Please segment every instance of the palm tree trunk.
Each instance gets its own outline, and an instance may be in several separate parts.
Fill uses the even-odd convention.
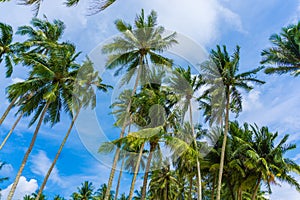
[[[125,154],[122,160],[121,168],[119,173],[117,185],[116,189],[115,196],[114,200],[118,200],[119,187],[120,187],[121,180],[123,169],[125,162]]]
[[[15,122],[7,135],[3,141],[0,146],[0,150],[2,150],[3,147],[6,143],[9,138],[13,132],[15,128],[19,122],[23,115],[23,111],[19,116]]]
[[[221,154],[220,165],[219,174],[218,183],[217,192],[217,196],[216,200],[220,200],[221,198],[221,192],[222,182],[222,178],[224,163],[225,153],[227,137],[228,133],[229,123],[229,113],[230,99],[230,95],[229,86],[226,86],[226,103],[225,120],[225,126],[223,142],[222,147]]]
[[[197,156],[196,160],[197,166],[197,188],[198,198],[196,199],[201,200],[202,200],[202,188],[201,177],[200,164],[198,156]],[[191,100],[189,100],[189,109],[190,119],[190,123],[192,130],[193,137],[194,143],[196,150],[198,150],[196,141],[196,137],[193,123],[192,112],[192,107]]]
[[[262,174],[260,174],[254,189],[254,192],[253,192],[251,200],[255,200],[256,198],[257,193],[259,188],[262,176]]]
[[[142,156],[144,148],[144,144],[146,143],[143,143],[140,148],[140,150],[136,164],[134,174],[132,180],[129,194],[129,198],[127,199],[132,199],[134,191],[134,188],[138,172],[139,172],[140,163]]]
[[[7,200],[12,200],[14,194],[18,183],[21,176],[22,172],[24,168],[30,153],[31,153],[32,150],[36,140],[38,133],[43,121],[45,115],[50,104],[50,100],[49,102],[48,100],[42,112],[39,120],[35,130],[30,144],[28,149],[25,154],[18,172],[14,182],[8,196]]]
[[[119,157],[120,152],[120,148],[117,148],[114,158],[113,163],[110,174],[107,186],[107,189],[104,200],[109,200],[110,192],[112,185],[115,172],[117,164]],[[128,104],[128,105],[126,109],[126,113],[124,121],[119,138],[123,138],[127,124],[127,118],[129,117],[130,113],[131,106],[132,102],[132,98],[131,97]],[[141,68],[143,61],[143,57],[141,57],[140,60],[140,65],[138,71],[137,77],[136,78],[135,83],[131,96],[132,97],[135,95],[138,85],[140,76],[141,74],[142,66]]]
[[[238,189],[238,200],[242,200],[242,188],[241,185]]]
[[[0,124],[1,126],[3,122],[12,108],[15,104],[15,102],[16,102],[18,98],[16,96],[9,105],[2,116],[0,120]]]
[[[48,170],[46,175],[41,186],[37,195],[35,199],[35,200],[39,200],[40,196],[41,196],[45,186],[51,173],[53,169],[56,164],[57,161],[64,146],[70,134],[75,122],[76,121],[80,111],[81,107],[82,106],[80,106],[77,113],[76,114],[74,118],[73,118],[68,130],[62,142],[50,167]]]
[[[153,152],[156,146],[156,144],[152,144],[150,148],[149,156],[148,157],[146,166],[145,171],[144,177],[143,179],[143,183],[141,200],[145,200],[146,195],[147,183],[149,173],[150,169],[150,165],[152,160],[153,154]]]

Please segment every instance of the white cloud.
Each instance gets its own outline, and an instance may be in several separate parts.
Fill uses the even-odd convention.
[[[258,109],[262,107],[262,105],[260,97],[261,92],[257,90],[253,90],[249,92],[243,100],[243,111],[249,111],[253,109]]]
[[[37,190],[38,186],[37,181],[34,179],[30,179],[28,182],[24,176],[21,176],[19,182],[18,187],[17,185],[16,191],[14,195],[14,199],[23,199],[23,195],[24,196],[27,194],[31,194],[35,192]],[[1,191],[2,198],[5,199],[6,199],[12,186],[12,184],[8,186],[8,187]]]
[[[13,170],[13,166],[10,164],[6,164],[1,168],[0,173],[0,177],[10,177],[12,174]]]
[[[272,186],[272,191],[274,192],[270,195],[270,199],[273,200],[279,200],[288,199],[293,200],[300,199],[300,193],[293,187],[285,183],[280,186]]]
[[[24,80],[24,79],[17,77],[16,78],[12,78],[12,84],[18,83],[19,82],[23,82]]]
[[[51,166],[52,160],[49,159],[44,151],[40,150],[38,153],[38,154],[32,156],[30,170],[35,174],[39,175],[43,177],[45,176],[50,166]],[[52,171],[50,176],[49,179],[50,180],[58,184],[64,184],[64,182],[59,175],[59,172],[55,165]]]

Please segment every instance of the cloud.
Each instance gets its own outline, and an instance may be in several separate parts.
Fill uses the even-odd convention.
[[[17,77],[16,78],[12,78],[12,84],[19,83],[19,82],[23,82],[24,80],[24,79]]]
[[[270,199],[273,200],[278,200],[289,199],[293,200],[300,199],[300,194],[295,188],[291,186],[286,183],[285,183],[280,186],[272,186],[272,191],[274,192],[270,195]]]
[[[45,176],[50,166],[51,166],[52,160],[49,159],[44,151],[40,150],[37,154],[32,156],[30,169],[34,174],[39,175],[43,177]],[[50,180],[58,184],[64,184],[64,182],[59,175],[59,172],[56,166],[55,166],[52,171],[50,176],[49,179]]]
[[[18,187],[17,185],[16,191],[14,197],[14,199],[23,199],[23,195],[24,196],[27,194],[31,194],[35,192],[37,190],[38,186],[37,181],[34,179],[30,179],[28,182],[27,179],[23,176],[21,176],[19,182]],[[12,184],[7,187],[8,188],[3,189],[0,193],[1,193],[3,199],[7,199],[7,197],[12,186]]]

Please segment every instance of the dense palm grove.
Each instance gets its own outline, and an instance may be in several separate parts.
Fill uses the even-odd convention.
[[[225,46],[218,46],[210,51],[209,59],[201,65],[201,73],[193,74],[190,66],[175,67],[173,60],[164,56],[163,52],[177,44],[176,33],[165,35],[165,29],[157,24],[157,14],[153,10],[147,17],[142,9],[132,25],[121,20],[115,21],[115,26],[121,34],[103,46],[102,53],[107,56],[106,68],[115,72],[116,76],[123,75],[122,83],[125,85],[133,81],[133,88],[124,90],[111,106],[117,120],[114,125],[120,128],[119,139],[99,145],[99,154],[113,154],[113,164],[108,181],[100,187],[82,179],[82,185],[68,197],[55,196],[55,200],[69,199],[78,200],[132,200],[175,200],[193,199],[204,200],[264,200],[272,191],[272,185],[286,182],[300,191],[300,185],[292,175],[300,173],[300,166],[286,156],[287,152],[296,149],[296,145],[288,143],[288,135],[279,138],[279,133],[270,131],[267,127],[259,127],[255,124],[243,123],[234,120],[242,110],[242,92],[248,92],[258,85],[265,83],[256,77],[264,68],[266,74],[279,73],[289,73],[293,76],[298,76],[300,67],[300,23],[283,28],[280,34],[274,34],[270,38],[273,47],[263,50],[261,64],[267,66],[252,69],[246,72],[239,72],[240,46],[236,47],[234,52],[230,54]],[[30,26],[22,26],[14,33],[11,26],[0,22],[0,58],[1,66],[5,66],[7,79],[11,76],[15,65],[25,66],[29,73],[27,79],[7,87],[6,94],[10,103],[0,120],[1,125],[13,107],[17,110],[15,122],[0,147],[5,149],[5,144],[22,118],[30,117],[29,126],[35,126],[35,130],[16,177],[11,188],[8,199],[12,199],[25,166],[32,150],[41,127],[47,124],[52,126],[66,119],[61,119],[62,111],[70,115],[71,122],[54,159],[38,191],[34,194],[25,196],[23,200],[40,199],[50,199],[42,193],[81,110],[96,106],[96,89],[105,92],[111,89],[110,85],[104,83],[88,57],[83,63],[77,62],[79,53],[74,44],[61,40],[65,27],[63,21],[33,18]],[[122,173],[125,169],[132,174],[130,191],[121,194],[122,182]],[[192,118],[196,108],[200,109],[205,119],[202,125],[195,123],[200,120]],[[139,188],[135,185],[138,173],[143,171],[143,185]],[[24,36],[24,42],[15,42],[13,38],[14,34]],[[160,150],[166,146],[172,155],[166,158]],[[42,1],[27,1],[37,5]],[[72,6],[79,1],[67,1]],[[167,71],[172,71],[172,76],[167,76]],[[0,181],[7,181],[6,177],[1,177]],[[113,187],[113,180],[117,180],[117,185]],[[116,170],[117,165],[121,165],[121,170]],[[197,107],[191,105],[197,101]]]

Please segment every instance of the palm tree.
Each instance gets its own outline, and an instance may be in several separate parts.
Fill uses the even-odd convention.
[[[109,69],[114,69],[118,68],[115,75],[118,75],[123,69],[127,69],[127,74],[123,80],[128,82],[133,77],[135,73],[137,73],[135,83],[132,92],[132,97],[136,92],[139,82],[144,81],[148,70],[148,59],[154,64],[172,67],[172,61],[158,54],[162,52],[172,45],[176,43],[175,37],[175,33],[165,37],[161,37],[164,32],[164,28],[156,25],[157,15],[153,10],[150,15],[145,19],[144,10],[142,10],[140,15],[137,16],[135,20],[135,29],[130,25],[118,19],[115,24],[117,28],[123,35],[115,38],[114,38],[113,42],[103,46],[102,50],[104,54],[109,54],[108,60],[105,66]],[[116,166],[120,151],[121,150],[117,149],[114,158],[112,168],[108,182],[108,189],[106,199],[107,200],[114,176]],[[124,137],[125,129],[128,123],[127,123],[132,102],[130,100],[127,107],[125,119],[121,129],[120,138]]]
[[[13,63],[16,59],[15,53],[17,53],[17,44],[12,43],[13,41],[13,30],[11,26],[3,23],[0,23],[0,65],[3,60],[4,60],[6,68],[7,68],[6,73],[6,77],[10,77],[13,71]]]
[[[14,84],[8,87],[9,98],[12,99],[19,97],[25,96],[29,94],[33,94],[19,109],[20,112],[24,112],[26,116],[35,113],[29,124],[30,127],[38,118],[38,122],[28,149],[25,154],[20,168],[18,172],[9,194],[8,199],[11,200],[13,196],[19,180],[28,158],[29,154],[30,154],[35,143],[36,138],[43,121],[46,122],[50,122],[52,126],[60,121],[60,112],[63,105],[66,109],[67,112],[69,107],[70,108],[68,100],[72,97],[73,83],[75,81],[78,69],[78,65],[74,61],[79,54],[77,54],[74,45],[66,45],[55,48],[49,52],[49,57],[33,52],[29,53],[23,56],[22,61],[25,65],[31,66],[30,77],[28,80]]]
[[[94,196],[95,200],[103,200],[105,197],[105,195],[107,191],[107,186],[106,184],[102,184],[100,188],[96,191]],[[110,194],[108,199],[111,200],[115,199],[114,198],[114,192],[112,191],[110,191]]]
[[[96,0],[92,2],[90,6],[90,10],[93,12],[90,14],[95,14],[100,12],[104,10],[116,1],[117,0]],[[42,1],[43,0],[22,0],[22,4],[25,5],[33,5],[34,7],[34,12],[35,16],[37,16],[39,12]],[[66,0],[65,5],[68,7],[76,6],[80,1],[81,0]],[[0,0],[0,2],[4,2],[9,1],[11,0]]]
[[[73,97],[69,97],[73,99],[73,106],[75,115],[72,113],[73,118],[68,130],[51,165],[46,175],[38,193],[36,199],[38,199],[42,192],[53,169],[67,140],[70,134],[76,120],[79,114],[81,109],[89,106],[93,109],[96,105],[96,95],[94,90],[91,86],[96,86],[98,90],[102,91],[107,92],[107,90],[110,86],[101,83],[102,79],[98,76],[98,72],[94,72],[93,64],[87,57],[87,61],[83,63],[83,64],[79,69],[79,73],[76,80],[74,90]],[[68,108],[71,110],[73,108]],[[72,100],[67,100],[70,101]]]
[[[192,99],[194,98],[194,95],[196,91],[200,88],[200,86],[204,84],[200,75],[192,77],[191,70],[189,66],[187,70],[186,70],[182,68],[176,68],[175,71],[176,71],[175,76],[171,81],[171,86],[175,91],[175,93],[178,93],[181,97],[181,99],[184,99],[183,106],[183,114],[182,118],[184,119],[184,117],[187,111],[187,107],[189,110],[189,121],[193,137],[194,147],[197,148],[196,140],[196,136],[194,128],[193,117]],[[200,162],[198,156],[196,157],[197,171],[197,184],[198,196],[198,200],[202,200],[202,194],[201,177]]]
[[[276,146],[274,143],[278,136],[278,132],[274,133],[269,132],[268,127],[257,128],[259,126],[255,125],[251,126],[254,137],[252,142],[251,147],[247,152],[248,158],[249,156],[249,161],[253,163],[252,168],[257,176],[256,184],[252,190],[253,191],[251,200],[255,200],[258,190],[259,192],[259,187],[262,181],[265,182],[269,189],[269,193],[271,192],[270,183],[276,183],[276,178],[280,181],[286,182],[292,186],[296,187],[297,190],[300,191],[300,184],[288,173],[293,172],[300,174],[300,166],[290,159],[284,157],[285,153],[291,150],[296,149],[296,145],[292,144],[286,144],[288,139],[289,135],[285,135],[279,142]]]
[[[31,26],[23,26],[19,27],[16,33],[23,36],[27,35],[29,38],[21,44],[15,44],[14,51],[11,53],[16,53],[20,54],[18,61],[20,61],[22,57],[25,53],[24,52],[30,53],[35,52],[40,54],[47,55],[49,51],[57,46],[61,45],[65,45],[65,43],[59,43],[59,40],[62,36],[65,26],[63,22],[59,20],[55,20],[51,24],[44,15],[45,20],[34,18],[31,21]],[[4,113],[0,120],[0,125],[2,124],[9,112],[14,106],[22,104],[28,97],[29,99],[32,94],[27,95],[19,97],[12,99],[10,104]],[[18,117],[10,131],[2,143],[0,149],[2,149],[8,139],[14,130],[20,120],[23,116],[24,112],[20,112]]]
[[[92,183],[87,181],[86,181],[80,185],[82,186],[77,188],[78,192],[74,192],[72,195],[73,200],[92,200],[93,198],[93,193],[94,187]]]
[[[270,64],[271,66],[265,69],[265,73],[270,74],[276,73],[279,74],[290,73],[294,76],[298,76],[300,73],[300,20],[297,24],[288,26],[283,28],[280,34],[273,34],[270,38],[271,42],[274,46],[267,49],[263,50],[261,54],[263,57],[261,63],[264,64]]]
[[[254,83],[263,84],[264,82],[255,78],[254,75],[262,69],[261,67],[244,73],[238,74],[239,68],[239,57],[240,48],[238,45],[232,57],[229,56],[225,45],[222,50],[220,46],[217,46],[217,50],[212,50],[211,52],[210,59],[211,63],[202,65],[202,69],[204,74],[204,78],[211,90],[211,94],[220,96],[225,98],[226,105],[225,110],[225,123],[224,136],[221,155],[220,164],[218,184],[217,193],[217,200],[220,200],[221,196],[222,176],[223,172],[226,143],[229,125],[229,112],[230,110],[236,113],[240,112],[242,107],[241,100],[241,95],[237,88],[240,88],[249,91],[254,88],[248,84],[252,82]]]

